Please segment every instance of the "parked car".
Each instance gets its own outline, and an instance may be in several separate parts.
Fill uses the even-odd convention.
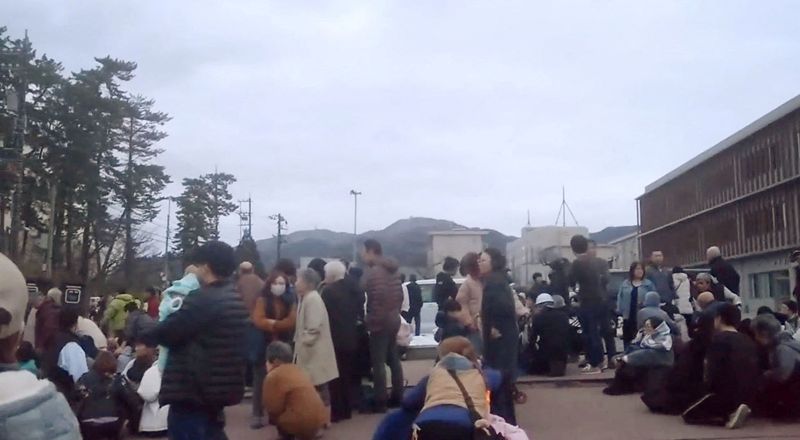
[[[416,281],[421,289],[423,304],[421,311],[421,336],[433,340],[433,336],[436,330],[435,319],[438,307],[433,298],[433,293],[436,283],[436,279],[425,279]],[[460,287],[466,279],[463,278],[453,278],[456,285]],[[410,283],[406,282],[404,287]]]

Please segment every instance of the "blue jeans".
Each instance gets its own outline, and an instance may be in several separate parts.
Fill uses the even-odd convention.
[[[168,436],[169,440],[228,440],[224,430],[225,423],[223,409],[218,409],[200,408],[196,407],[173,404],[170,408],[168,415]]]
[[[608,312],[605,303],[593,304],[581,305],[576,312],[581,326],[587,359],[590,365],[594,367],[601,365],[603,358],[603,337],[609,326],[608,319]]]

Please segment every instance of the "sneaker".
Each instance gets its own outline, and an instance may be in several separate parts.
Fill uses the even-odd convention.
[[[583,368],[581,370],[581,374],[588,375],[602,374],[602,370],[598,367],[594,367],[588,364]]]
[[[258,430],[264,428],[263,417],[253,416],[250,423],[250,428],[254,430]]]
[[[731,415],[726,425],[726,428],[731,429],[737,429],[742,427],[746,422],[748,418],[751,413],[751,409],[746,404],[741,404]]]

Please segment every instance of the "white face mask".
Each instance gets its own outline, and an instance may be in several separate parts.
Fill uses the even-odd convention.
[[[286,285],[284,284],[272,284],[270,288],[270,292],[274,295],[279,296],[285,293],[286,289]]]

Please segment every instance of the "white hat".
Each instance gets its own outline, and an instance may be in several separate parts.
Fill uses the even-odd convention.
[[[537,305],[541,305],[547,303],[553,303],[554,301],[553,297],[550,294],[546,293],[542,293],[537,296],[535,304]]]
[[[14,334],[22,331],[24,326],[24,316],[28,301],[28,294],[25,279],[20,271],[12,261],[7,258],[4,254],[0,254],[0,339],[4,339]]]

